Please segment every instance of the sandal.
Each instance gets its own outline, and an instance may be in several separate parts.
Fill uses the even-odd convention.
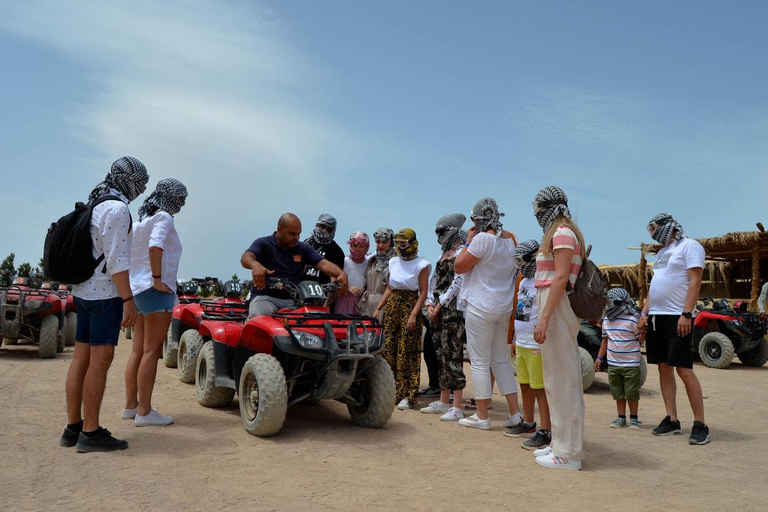
[[[474,398],[463,399],[464,404],[464,408],[467,410],[477,410],[477,406],[476,399]],[[488,410],[492,410],[494,405],[490,404],[489,403]]]

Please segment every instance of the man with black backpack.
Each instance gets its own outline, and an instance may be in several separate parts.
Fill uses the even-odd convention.
[[[75,211],[52,225],[47,238],[44,261],[46,267],[57,268],[76,251],[74,239],[81,238],[87,246],[88,238],[77,232],[78,222],[69,222],[73,216],[89,227],[92,260],[86,257],[86,275],[95,266],[90,276],[73,285],[78,318],[74,356],[68,375],[66,385],[68,422],[59,444],[66,447],[76,446],[78,452],[112,451],[128,448],[128,442],[115,438],[99,424],[99,411],[105,387],[107,374],[113,358],[121,327],[133,326],[137,315],[131,291],[129,278],[131,240],[131,216],[127,205],[145,191],[148,180],[147,170],[141,162],[134,158],[126,156],[115,161],[105,179],[90,194],[87,205],[78,204]],[[72,263],[78,270],[82,272],[82,265]],[[73,279],[83,279],[82,274]]]

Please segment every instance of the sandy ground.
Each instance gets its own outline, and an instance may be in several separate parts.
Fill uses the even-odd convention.
[[[519,448],[520,441],[502,437],[503,399],[495,394],[491,432],[481,432],[438,421],[437,416],[396,410],[388,424],[379,431],[353,426],[343,405],[335,402],[291,407],[281,434],[265,440],[251,436],[243,429],[236,401],[227,409],[206,409],[197,403],[193,386],[179,382],[175,371],[160,365],[153,405],[176,418],[174,426],[142,429],[118,417],[124,403],[122,379],[130,342],[122,338],[109,378],[102,410],[102,424],[131,444],[127,451],[105,454],[78,454],[57,444],[65,422],[64,381],[72,355],[72,347],[52,361],[39,359],[34,346],[0,347],[0,395],[2,402],[0,449],[0,510],[242,510],[441,510],[661,510],[768,510],[768,477],[766,470],[768,427],[768,368],[745,368],[736,361],[727,371],[695,366],[706,395],[705,406],[714,442],[704,447],[687,445],[692,416],[681,386],[678,393],[685,436],[655,437],[649,432],[665,414],[654,366],[641,395],[640,418],[646,425],[642,431],[607,428],[616,411],[603,373],[586,395],[585,464],[581,472],[548,470],[535,465],[531,452]]]

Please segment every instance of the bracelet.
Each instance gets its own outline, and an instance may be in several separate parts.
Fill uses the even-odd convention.
[[[645,313],[641,313],[640,318],[646,318],[649,316]]]
[[[133,295],[132,295],[127,298],[122,299],[123,301],[123,303],[125,303],[129,302],[133,300]]]
[[[154,275],[153,273],[152,277],[155,279],[161,279],[162,277],[162,275]]]
[[[598,361],[602,363],[604,359],[601,357],[599,356],[595,359]]]
[[[465,243],[460,246],[465,247],[467,247],[467,249],[470,245],[466,243]]]

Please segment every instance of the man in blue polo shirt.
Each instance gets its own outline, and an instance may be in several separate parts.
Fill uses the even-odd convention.
[[[331,277],[333,281],[339,283],[341,295],[347,289],[347,275],[341,268],[325,259],[314,249],[306,243],[299,241],[302,226],[298,217],[291,213],[285,213],[279,219],[276,232],[269,236],[256,239],[244,253],[241,258],[241,265],[252,272],[253,284],[251,291],[251,300],[249,308],[249,318],[256,316],[270,315],[279,309],[293,307],[294,303],[286,290],[269,289],[265,286],[267,277],[285,278],[298,285],[301,280],[305,264],[316,268],[321,272]]]

